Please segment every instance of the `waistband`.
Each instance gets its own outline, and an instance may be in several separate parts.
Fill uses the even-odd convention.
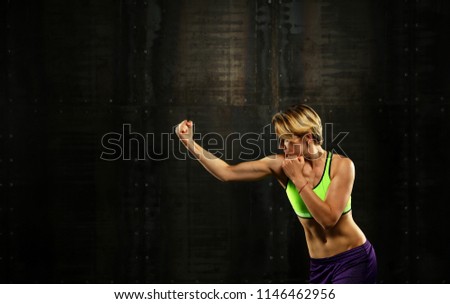
[[[356,256],[369,254],[369,253],[372,249],[372,245],[367,239],[365,243],[361,245],[346,251],[330,257],[322,258],[310,258],[311,263],[318,264],[327,264],[331,263],[345,259],[356,257]]]

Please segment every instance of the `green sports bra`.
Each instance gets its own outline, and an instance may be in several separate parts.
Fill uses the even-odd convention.
[[[299,194],[297,188],[291,180],[289,180],[286,188],[286,192],[292,206],[298,217],[311,219],[313,218],[303,200]],[[326,195],[328,189],[331,182],[330,176],[330,172],[331,164],[333,153],[327,151],[327,158],[325,167],[321,178],[319,182],[313,189],[314,193],[324,202]],[[351,195],[343,212],[343,215],[351,210]]]

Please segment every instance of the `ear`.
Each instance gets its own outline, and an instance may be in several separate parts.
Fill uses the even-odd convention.
[[[304,139],[306,142],[306,143],[310,144],[311,142],[312,140],[313,142],[313,137],[311,133],[308,133],[304,135]]]

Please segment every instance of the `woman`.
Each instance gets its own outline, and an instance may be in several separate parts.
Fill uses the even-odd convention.
[[[321,119],[313,109],[306,105],[291,106],[287,111],[276,113],[272,119],[277,135],[280,139],[280,148],[284,150],[284,154],[273,155],[254,161],[243,162],[236,165],[229,165],[204,149],[193,141],[193,122],[185,120],[178,125],[176,132],[182,142],[189,150],[210,173],[221,181],[247,181],[258,180],[273,174],[284,188],[304,230],[310,257],[310,283],[376,283],[377,263],[374,249],[361,230],[353,220],[351,209],[351,196],[355,175],[354,165],[350,159],[323,149],[321,146],[323,141]]]

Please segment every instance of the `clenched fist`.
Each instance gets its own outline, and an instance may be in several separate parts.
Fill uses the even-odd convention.
[[[282,169],[287,177],[294,182],[295,181],[301,181],[301,184],[302,183],[306,181],[303,175],[303,170],[305,163],[304,157],[302,156],[298,156],[297,158],[287,159],[284,160],[282,164]]]
[[[187,143],[193,140],[193,127],[194,123],[192,121],[184,120],[177,126],[175,131],[177,135],[180,139],[182,141],[185,143]]]

